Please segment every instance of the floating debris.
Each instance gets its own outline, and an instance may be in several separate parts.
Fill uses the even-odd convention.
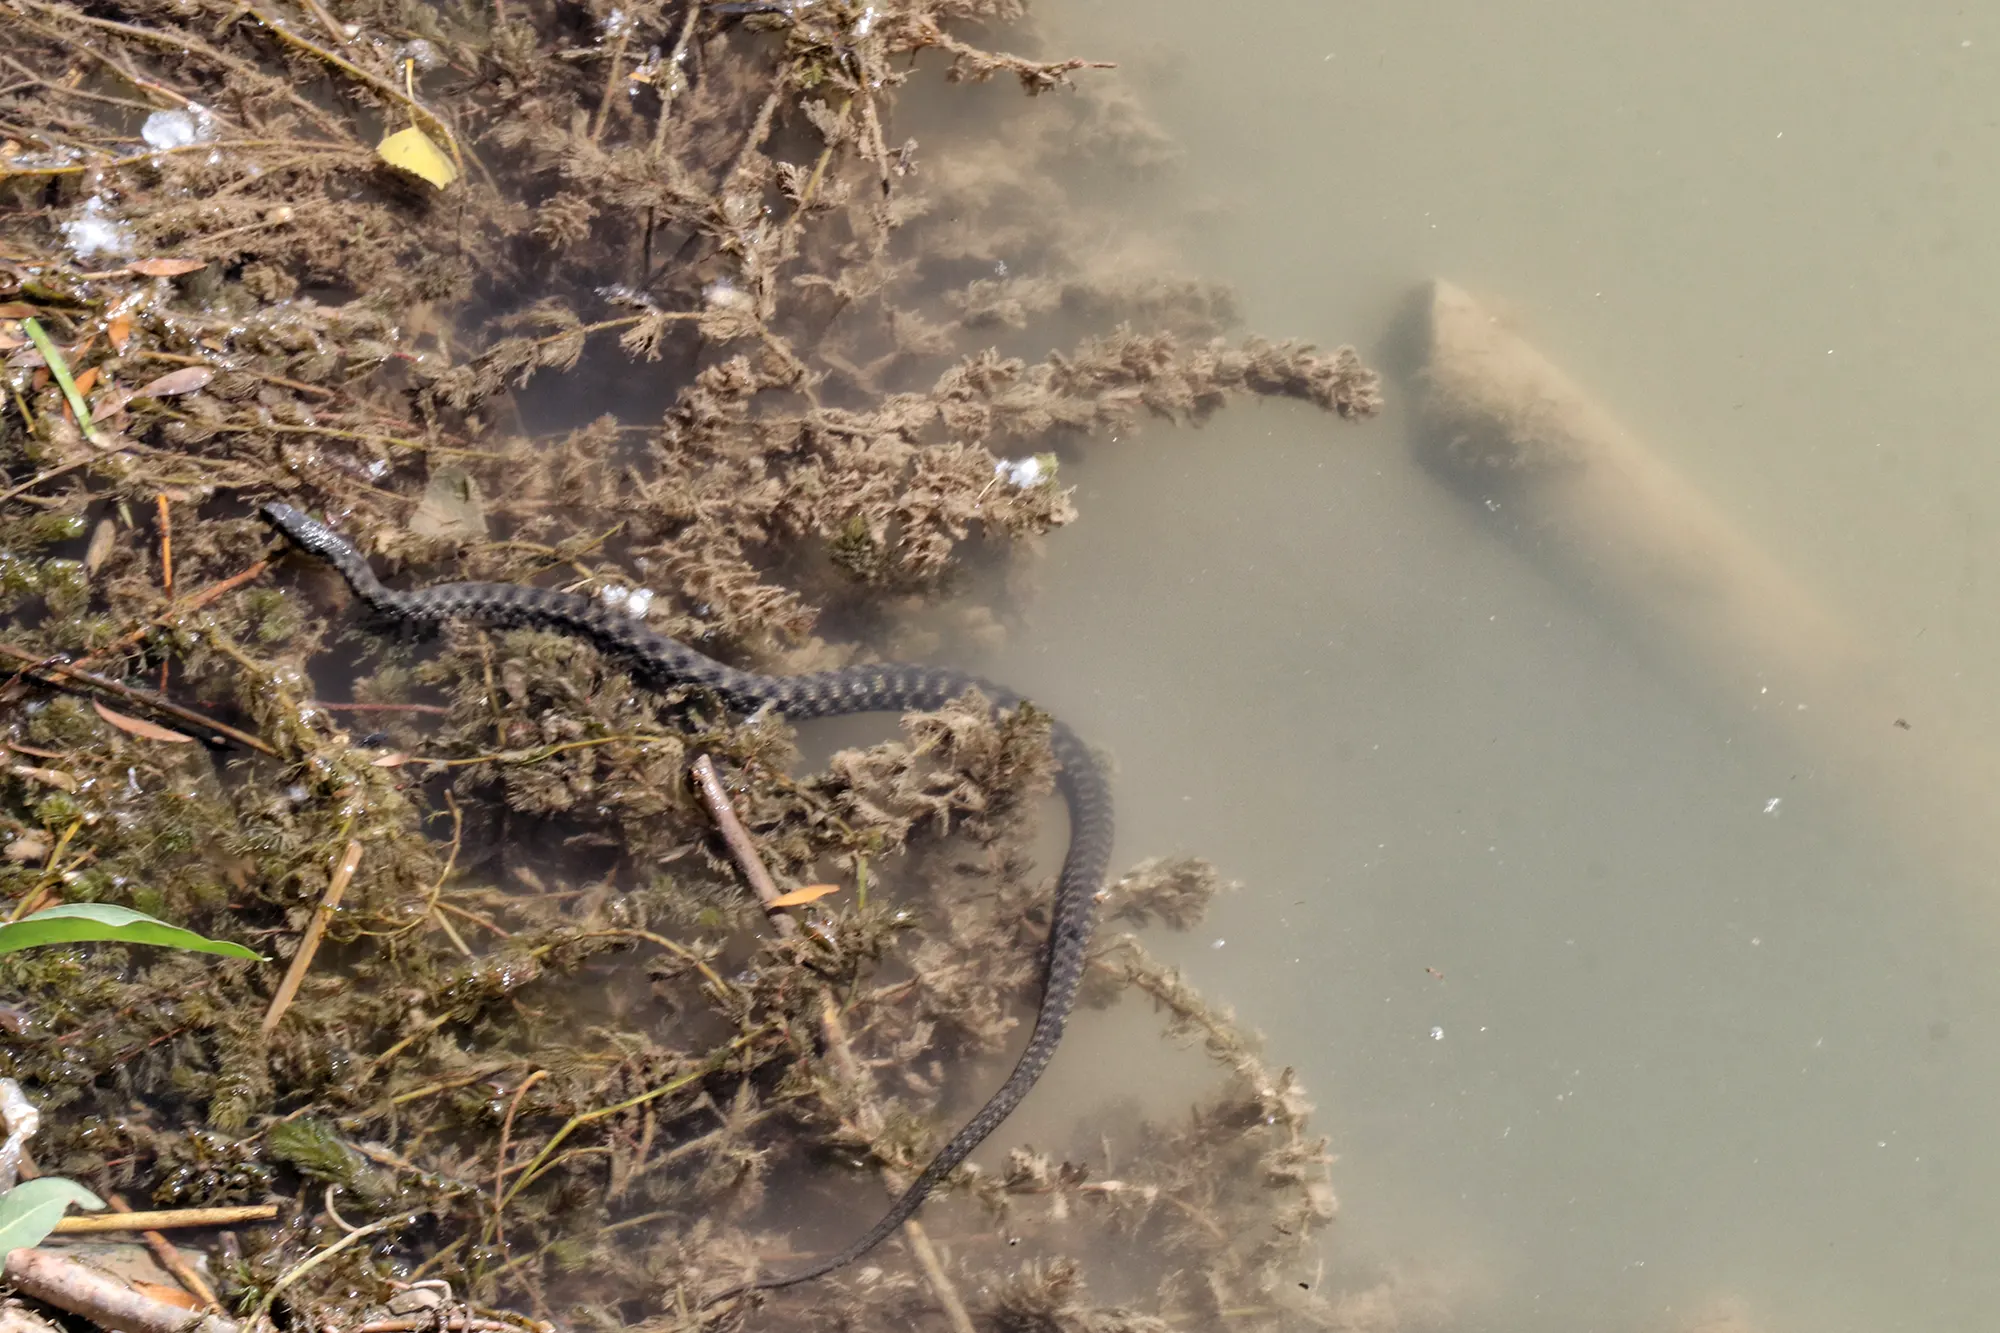
[[[62,224],[61,231],[69,250],[80,260],[88,260],[99,256],[120,257],[134,253],[136,248],[133,229],[129,223],[112,215],[110,202],[102,195],[93,195],[86,200],[77,216]]]
[[[176,149],[211,141],[216,137],[216,126],[208,110],[197,103],[188,103],[186,107],[152,112],[141,126],[141,137],[151,147],[162,150]]]

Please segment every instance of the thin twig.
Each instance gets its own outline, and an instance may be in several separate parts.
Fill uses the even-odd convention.
[[[480,926],[501,938],[512,938],[512,932],[485,916],[441,899],[436,905],[438,911],[455,915]]]
[[[670,113],[676,94],[675,82],[681,78],[681,64],[703,7],[699,0],[687,0],[687,9],[675,45],[656,76],[654,86],[660,97],[661,104],[653,140],[653,149],[656,155],[663,150],[666,133],[671,118]]]
[[[456,1078],[432,1083],[391,1097],[388,1104],[396,1106],[470,1085],[513,1067],[516,1061],[483,1068],[470,1074],[463,1075]]]
[[[173,88],[145,78],[118,61],[114,55],[89,45],[66,44],[71,52],[101,62],[132,87],[159,97],[171,105],[178,107],[191,106],[193,99]],[[62,31],[40,24],[30,24],[43,38],[64,42]],[[222,114],[211,107],[208,112],[219,120],[224,119]],[[149,111],[156,109],[149,105],[144,106]]]
[[[55,1234],[92,1234],[140,1229],[155,1230],[201,1227],[219,1227],[274,1220],[280,1211],[276,1204],[227,1206],[69,1216],[56,1223]]]
[[[162,591],[170,607],[174,597],[170,505],[169,496],[164,492],[159,492],[156,497],[160,531],[160,551]],[[160,668],[159,689],[163,694],[167,688],[169,681],[170,658],[163,658]]]
[[[452,830],[445,862],[428,891],[425,911],[410,923],[389,932],[360,932],[395,940],[433,921],[445,883],[453,872],[461,848],[463,827],[463,813],[452,793],[448,790],[443,794],[452,822]],[[448,923],[438,920],[445,932],[464,956],[471,957],[471,952]]]
[[[302,935],[298,948],[261,1024],[261,1032],[268,1039],[290,1005],[300,986],[327,927],[354,874],[363,853],[363,844],[357,840],[350,840],[333,874],[326,893]]]
[[[276,749],[258,737],[220,723],[192,710],[171,702],[150,691],[136,688],[87,671],[0,643],[0,654],[30,665],[26,674],[56,685],[68,681],[86,685],[175,718],[197,728],[274,757],[278,756]]]
[[[305,707],[326,711],[380,712],[396,712],[447,715],[451,709],[440,705],[404,703],[330,702],[318,700],[307,701]]]
[[[204,141],[188,145],[154,149],[105,160],[75,162],[58,165],[19,167],[0,167],[0,180],[35,177],[72,175],[151,163],[160,158],[199,151],[211,153],[234,152],[257,148],[282,148],[349,153],[360,159],[360,150],[345,145],[322,143],[311,140],[238,140],[234,141]]]
[[[605,83],[589,134],[590,141],[594,144],[600,141],[608,120],[622,72],[622,62],[629,38],[631,20],[627,18],[614,40]]]
[[[447,759],[413,757],[411,762],[447,767],[458,767],[486,763],[534,763],[568,751],[618,743],[675,743],[678,738],[662,735],[623,734],[556,743],[519,750],[495,752],[463,758]]]
[[[454,1018],[454,1011],[447,1010],[443,1013],[435,1016],[417,1029],[407,1034],[374,1059],[357,1081],[357,1086],[367,1084],[373,1076],[411,1045],[436,1031]]]
[[[457,930],[445,917],[438,915],[426,919],[432,921],[444,934],[461,956],[470,959],[476,955]]]
[[[42,472],[0,494],[0,502],[8,501],[44,483],[73,471],[92,465],[111,455],[107,454],[100,457],[79,459]]]
[[[769,906],[780,894],[749,833],[737,815],[710,757],[704,753],[694,761],[691,773],[720,834],[783,939],[796,939],[799,928],[787,909]],[[864,1068],[854,1054],[840,1015],[830,996],[823,997],[819,1021],[830,1064],[836,1076],[856,1094],[855,1122],[864,1134],[873,1137],[882,1133],[887,1124]],[[903,1224],[904,1237],[955,1333],[975,1333],[970,1316],[919,1222],[913,1217]],[[900,1193],[905,1186],[887,1169],[883,1172],[891,1193]]]
[[[157,1261],[181,1283],[185,1289],[211,1311],[220,1311],[221,1307],[213,1291],[199,1273],[157,1227],[142,1230],[142,1238]],[[122,1218],[128,1220],[135,1215],[122,1195],[114,1193],[108,1196],[110,1207]]]
[[[784,909],[770,909],[768,905],[782,895],[762,861],[748,831],[737,815],[711,758],[704,753],[693,762],[691,772],[721,836],[758,898],[773,914],[773,922],[782,938],[796,938],[797,926],[789,915],[776,915]]]
[[[152,349],[144,349],[137,352],[138,356],[144,359],[191,366],[199,366],[231,370],[252,375],[265,382],[323,398],[337,397],[337,391],[325,387],[244,368],[221,365],[214,359],[173,353]],[[209,233],[199,239],[208,240],[227,233]]]
[[[162,587],[169,603],[173,601],[173,589],[174,583],[172,557],[170,505],[169,497],[163,492],[156,497],[160,522],[161,574]]]
[[[251,1330],[259,1330],[265,1327],[269,1311],[277,1296],[290,1284],[333,1256],[367,1237],[404,1221],[401,1216],[377,1221],[348,1232],[338,1241],[317,1252],[279,1277],[265,1293],[250,1322]]]
[[[237,74],[248,86],[275,89],[323,130],[336,137],[351,133],[334,117],[299,94],[289,83],[265,73],[250,64],[176,30],[136,25],[92,16],[66,4],[40,3],[35,0],[26,0],[28,6],[61,24],[88,26],[121,34],[149,44],[171,48],[185,54],[210,61]],[[267,29],[286,36],[281,26],[266,24]],[[154,155],[151,151],[131,160],[143,160]],[[199,147],[224,148],[228,145],[195,145]]]
[[[493,1191],[494,1209],[492,1228],[496,1242],[504,1242],[504,1209],[506,1200],[505,1183],[508,1172],[507,1161],[512,1128],[521,1100],[532,1086],[548,1076],[547,1069],[536,1069],[518,1086],[509,1102],[499,1139]]]
[[[304,0],[306,7],[312,12],[336,43],[345,43],[349,37],[318,0]]]
[[[166,613],[111,644],[91,651],[67,664],[73,668],[81,668],[135,646],[155,629],[172,627],[170,617],[204,607],[225,593],[261,575],[269,566],[267,560],[258,560],[244,570],[204,589],[181,602],[168,607]]]
[[[414,119],[428,122],[431,130],[444,140],[444,147],[463,171],[463,163],[456,137],[442,119],[393,82],[371,73],[340,56],[304,38],[285,25],[271,20],[252,6],[246,5],[243,10],[282,41],[316,57],[378,93],[405,106]]]
[[[73,98],[150,113],[158,109],[153,104],[65,86],[41,77],[9,56],[0,53],[0,64],[5,64],[23,75],[27,83],[42,87],[59,96]],[[24,85],[11,85],[9,91],[15,90]]]
[[[450,1329],[450,1333],[503,1333],[520,1333],[520,1325],[499,1319],[480,1319],[477,1314],[469,1319],[463,1315],[453,1315],[448,1319],[439,1319],[434,1315],[413,1315],[404,1319],[371,1319],[366,1323],[358,1323],[347,1333],[411,1333],[416,1329]]]
[[[559,1145],[578,1129],[593,1122],[646,1104],[697,1082],[722,1067],[738,1046],[746,1044],[746,1038],[740,1037],[691,1069],[646,1092],[617,1103],[574,1115],[543,1147],[525,1167],[519,1168],[519,1176],[501,1201],[501,1210],[527,1186],[538,1178]]]

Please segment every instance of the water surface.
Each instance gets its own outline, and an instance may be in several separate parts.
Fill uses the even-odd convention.
[[[1457,1287],[1461,1329],[1668,1330],[1729,1297],[1773,1330],[1986,1329],[2000,1289],[1990,1254],[1999,1230],[2000,884],[1911,835],[1924,779],[1957,787],[1937,839],[1964,845],[1965,775],[1834,769],[1808,733],[1790,742],[1762,699],[1728,697],[1627,629],[1646,609],[1578,597],[1412,461],[1412,425],[1400,384],[1383,419],[1357,430],[1287,404],[1231,409],[1199,431],[1154,427],[1067,465],[1084,517],[1053,540],[1027,624],[991,673],[1043,698],[1118,759],[1122,859],[1198,851],[1244,882],[1197,940],[1159,940],[1308,1079],[1337,1152],[1343,1213],[1326,1246],[1347,1261],[1434,1272]],[[1179,0],[1067,0],[1039,11],[1058,49],[1115,60],[1186,149],[1194,267],[1237,285],[1251,329],[1330,342],[1382,340],[1416,284],[1443,275],[1494,300],[1870,645],[1888,666],[1883,708],[1976,758],[1995,754],[2000,702],[1992,316],[2000,286],[2000,18],[1956,6],[1271,3],[1242,11]],[[1122,1026],[1084,1022],[1028,1115],[1102,1096]]]

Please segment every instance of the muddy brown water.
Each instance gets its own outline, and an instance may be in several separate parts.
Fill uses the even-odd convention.
[[[1389,412],[1360,431],[1269,404],[1097,448],[1069,468],[1083,519],[1053,539],[1027,623],[986,671],[1034,693],[1118,758],[1120,859],[1196,850],[1245,883],[1197,939],[1159,942],[1304,1073],[1336,1149],[1344,1215],[1325,1243],[1343,1261],[1433,1275],[1465,1329],[1676,1329],[1726,1299],[1772,1330],[1981,1329],[2000,1295],[1991,1249],[2000,1229],[2000,875],[1943,867],[1872,811],[1894,797],[1786,742],[1773,698],[1722,695],[1624,630],[1635,612],[1566,590],[1414,462],[1406,392]],[[1999,17],[1954,5],[1358,5],[1283,0],[1239,14],[1181,0],[1104,0],[1045,8],[1056,46],[1117,61],[1188,151],[1196,266],[1237,285],[1251,328],[1334,341],[1383,335],[1418,282],[1445,275],[1510,308],[1550,354],[1859,633],[1888,665],[1906,732],[1995,753],[2000,651],[1993,319],[2000,308]],[[1148,1060],[1117,1021],[1083,1021],[1018,1131],[1055,1126]]]
[[[1937,858],[1920,836],[1925,767],[1834,766],[1793,724],[1785,681],[1739,692],[1631,629],[1649,610],[1567,584],[1508,537],[1505,519],[1422,468],[1407,383],[1392,381],[1390,410],[1358,429],[1284,403],[1232,408],[1199,431],[1153,426],[1064,463],[1083,517],[1048,541],[1023,618],[1001,652],[961,663],[1029,693],[1116,756],[1120,865],[1192,851],[1243,882],[1199,935],[1150,942],[1267,1036],[1273,1063],[1300,1069],[1334,1143],[1343,1216],[1323,1241],[1332,1271],[1362,1283],[1386,1272],[1445,1294],[1454,1330],[1683,1330],[1725,1304],[1773,1330],[1985,1330],[1999,1297],[2000,873]],[[1077,0],[1039,10],[1052,49],[1112,60],[1186,149],[1184,233],[1193,269],[1235,285],[1248,327],[1268,335],[1385,344],[1420,284],[1446,276],[1514,314],[1542,348],[1868,645],[1885,670],[1881,716],[1836,721],[2000,755],[2000,483],[1991,441],[2000,406],[1991,331],[2000,303],[1999,17],[1951,6],[1346,4],[1280,0],[1241,12],[1179,0]],[[1077,1115],[1136,1096],[1173,1112],[1153,1025],[1128,1014],[1084,1013],[1041,1089],[993,1143],[1078,1144]],[[881,734],[874,721],[816,728],[807,750]]]

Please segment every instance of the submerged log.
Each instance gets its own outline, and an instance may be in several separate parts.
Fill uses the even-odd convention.
[[[1425,295],[1418,445],[1421,461],[1554,579],[1576,591],[1593,612],[1613,618],[1656,659],[1671,666],[1719,705],[1726,718],[1757,712],[1811,764],[1811,776],[1834,778],[1853,796],[1887,816],[1894,837],[1922,842],[1937,866],[1970,883],[1991,884],[2000,865],[2000,791],[1991,757],[1942,726],[1912,730],[1909,686],[1897,680],[1886,654],[1844,622],[1730,521],[1721,507],[1640,440],[1536,348],[1457,286],[1438,280]]]
[[[1867,654],[1795,579],[1731,524],[1712,501],[1653,452],[1548,359],[1462,290],[1441,280],[1433,285],[1422,397],[1424,462],[1480,504],[1556,577],[1578,585],[1596,605],[1613,609],[1669,652],[1694,655],[1707,679],[1735,692],[1777,685],[1800,700],[1824,677],[1851,673]]]

